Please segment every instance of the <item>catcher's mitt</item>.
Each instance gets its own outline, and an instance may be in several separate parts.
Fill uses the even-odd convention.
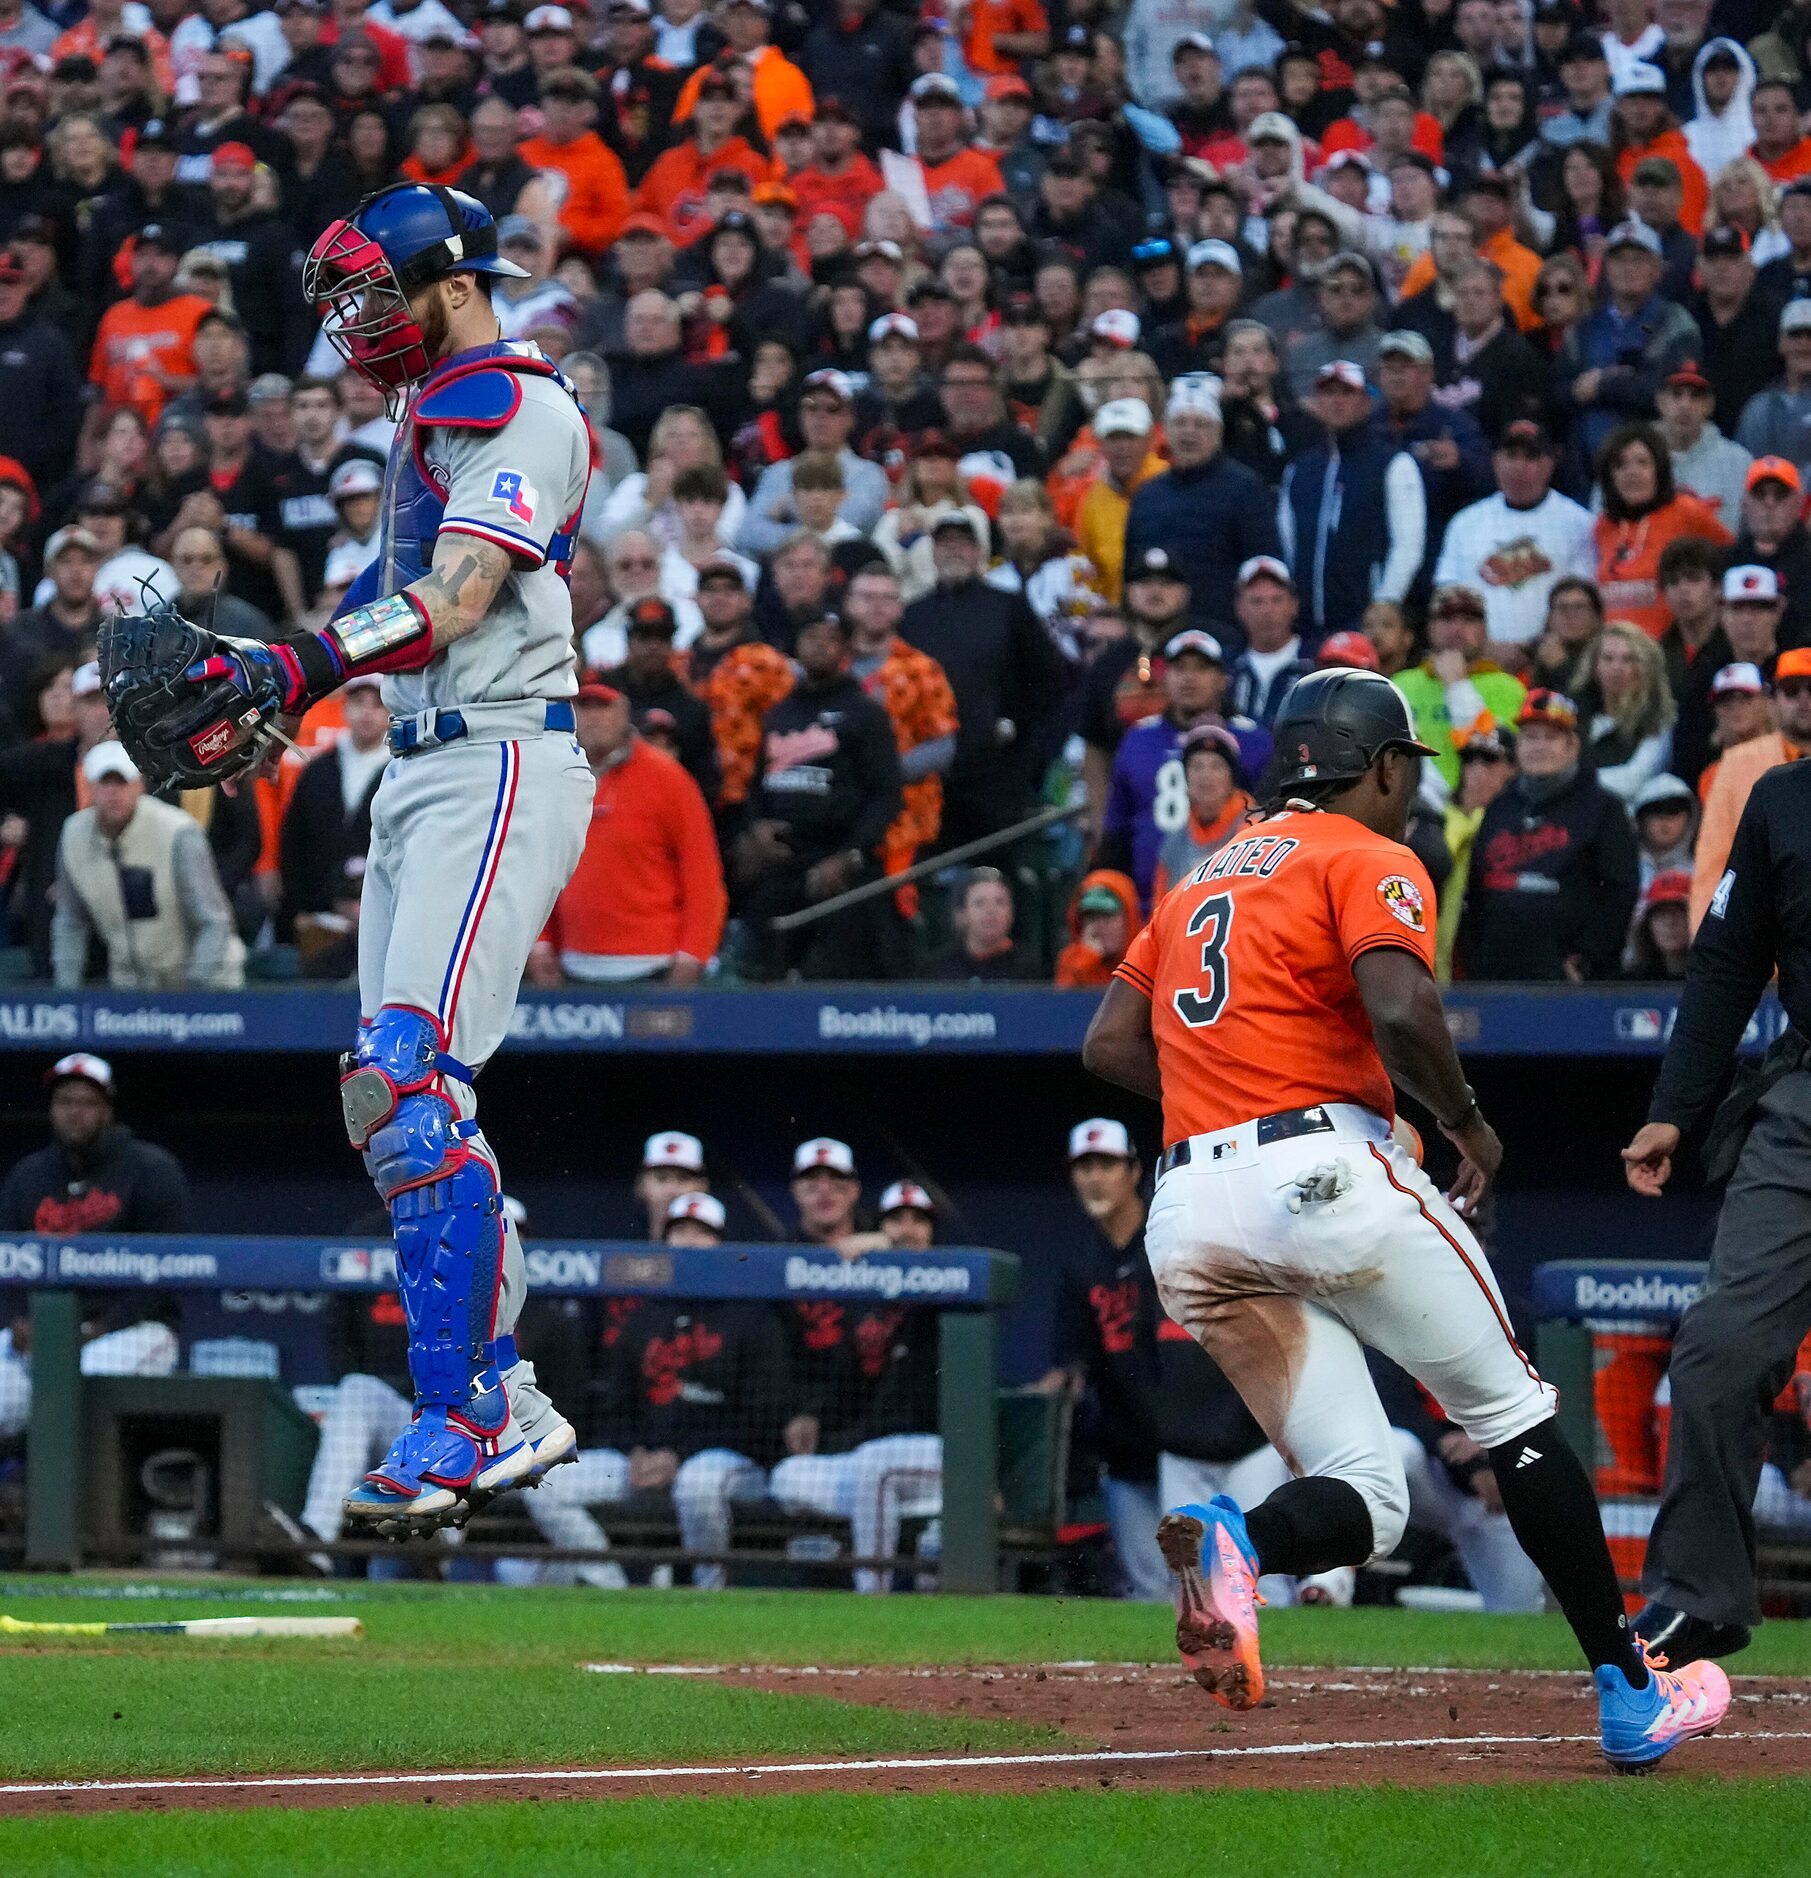
[[[241,643],[191,623],[171,603],[158,601],[145,612],[105,622],[99,633],[99,666],[114,729],[152,789],[205,787],[243,775],[263,759],[283,707],[279,679],[236,655]]]

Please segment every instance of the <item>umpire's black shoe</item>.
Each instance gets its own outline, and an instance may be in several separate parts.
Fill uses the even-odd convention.
[[[1739,1624],[1719,1624],[1664,1605],[1650,1602],[1634,1620],[1633,1628],[1647,1652],[1676,1668],[1693,1661],[1730,1656],[1748,1647],[1753,1635],[1749,1627]]]

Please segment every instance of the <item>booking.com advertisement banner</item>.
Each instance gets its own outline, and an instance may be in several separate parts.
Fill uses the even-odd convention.
[[[549,1295],[659,1295],[696,1298],[825,1299],[854,1303],[897,1302],[971,1308],[1010,1303],[1017,1294],[1018,1261],[1009,1254],[954,1247],[924,1254],[874,1253],[849,1262],[822,1248],[752,1244],[715,1247],[654,1247],[635,1241],[529,1241],[524,1247],[529,1289]],[[31,1237],[0,1238],[0,1285],[60,1289],[198,1289],[313,1292],[388,1290],[397,1282],[391,1246],[308,1238],[166,1235]]]
[[[525,993],[516,1010],[506,1048],[527,1052],[642,1052],[675,1054],[1076,1055],[1100,996],[1094,992],[1039,988],[794,986],[743,990]],[[357,998],[339,989],[287,988],[224,994],[41,993],[22,990],[0,999],[0,1051],[60,1054],[68,1051],[335,1052],[348,1046],[358,1019]],[[1658,986],[1453,988],[1447,995],[1449,1025],[1460,1050],[1478,1056],[1655,1056],[1663,1050],[1678,1009],[1676,989]],[[1784,1015],[1770,993],[1750,1023],[1745,1049],[1761,1050],[1784,1029]]]

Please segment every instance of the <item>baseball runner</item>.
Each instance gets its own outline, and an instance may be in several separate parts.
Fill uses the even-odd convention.
[[[1284,700],[1275,728],[1280,774],[1272,807],[1179,882],[1129,949],[1088,1032],[1083,1061],[1099,1075],[1163,1103],[1165,1147],[1145,1238],[1162,1305],[1221,1365],[1295,1475],[1249,1509],[1224,1494],[1168,1512],[1158,1542],[1177,1577],[1177,1646],[1196,1680],[1230,1708],[1251,1708],[1264,1691],[1253,1594],[1259,1573],[1309,1574],[1388,1555],[1403,1534],[1409,1497],[1398,1447],[1367,1370],[1362,1344],[1372,1345],[1420,1380],[1490,1458],[1513,1530],[1559,1602],[1593,1670],[1604,1755],[1617,1771],[1641,1771],[1724,1717],[1730,1684],[1714,1662],[1665,1669],[1630,1631],[1589,1480],[1554,1418],[1555,1397],[1515,1342],[1496,1282],[1466,1220],[1501,1163],[1501,1145],[1464,1080],[1434,982],[1434,889],[1403,838],[1425,754],[1402,696],[1381,675],[1336,668],[1302,677]],[[1394,1134],[1394,1082],[1427,1106],[1461,1154],[1455,1187],[1442,1197]]]
[[[402,417],[386,471],[381,549],[328,626],[267,645],[212,634],[163,607],[111,630],[102,655],[116,726],[155,780],[226,781],[263,766],[310,705],[361,672],[383,673],[392,755],[375,799],[360,926],[361,1026],[340,1081],[346,1127],[392,1216],[413,1392],[409,1422],[344,1503],[347,1520],[394,1537],[459,1523],[485,1498],[535,1478],[574,1449],[574,1434],[517,1358],[512,1334],[526,1284],[519,1239],[501,1210],[496,1160],[475,1119],[474,1078],[504,1037],[529,950],[581,855],[594,784],[574,738],[572,620],[565,576],[591,465],[587,426],[573,390],[533,345],[503,343],[489,297],[492,279],[523,272],[498,255],[493,217],[471,196],[436,185],[401,184],[377,192],[323,232],[307,259],[303,286],[334,344]]]

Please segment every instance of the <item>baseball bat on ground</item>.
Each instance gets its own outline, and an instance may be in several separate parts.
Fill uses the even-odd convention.
[[[240,1616],[157,1622],[120,1623],[116,1622],[64,1623],[24,1621],[0,1614],[0,1636],[97,1636],[127,1633],[233,1639],[283,1637],[336,1638],[363,1635],[362,1621],[351,1617],[284,1617]]]

